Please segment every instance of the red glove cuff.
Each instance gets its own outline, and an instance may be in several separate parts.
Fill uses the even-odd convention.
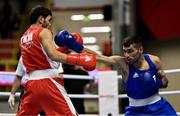
[[[66,63],[69,64],[73,65],[77,64],[77,62],[79,58],[80,57],[76,54],[67,54],[67,58]]]

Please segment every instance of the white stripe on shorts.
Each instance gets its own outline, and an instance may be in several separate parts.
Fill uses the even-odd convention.
[[[63,86],[56,82],[53,78],[49,78],[55,85],[58,89],[60,92],[60,94],[61,92],[64,97],[72,113],[76,116],[77,114],[76,110],[75,109],[67,93]]]

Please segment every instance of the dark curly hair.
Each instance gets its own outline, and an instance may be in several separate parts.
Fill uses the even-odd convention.
[[[33,7],[30,12],[29,17],[30,15],[30,24],[32,24],[36,23],[39,16],[41,16],[45,18],[49,15],[53,16],[52,15],[52,11],[51,13],[50,9],[47,8],[40,5],[36,5],[38,6]]]
[[[138,36],[134,35],[133,36],[129,36],[124,39],[122,43],[124,47],[128,47],[132,44],[136,44],[136,47],[140,47],[144,45],[142,45],[143,43],[142,42],[142,38]]]

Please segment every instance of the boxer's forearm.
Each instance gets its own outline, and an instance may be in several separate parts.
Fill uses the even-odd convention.
[[[15,94],[16,92],[19,88],[21,83],[21,78],[23,77],[17,76],[16,77],[13,83],[11,91],[11,94]]]
[[[110,57],[99,54],[94,51],[89,49],[85,47],[84,48],[82,52],[85,52],[96,55],[96,59],[97,61],[102,63],[109,64],[114,65],[112,64],[117,64],[112,55],[111,57]]]
[[[84,47],[82,51],[80,52],[85,52],[96,55],[97,56],[101,55],[96,52],[88,48]]]

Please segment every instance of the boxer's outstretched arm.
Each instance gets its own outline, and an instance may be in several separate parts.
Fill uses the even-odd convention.
[[[99,62],[105,63],[105,64],[118,65],[122,63],[120,62],[124,63],[125,62],[124,57],[116,55],[112,56],[106,56],[99,54],[94,51],[89,49],[89,48],[84,47],[82,51],[83,52],[85,52],[96,55],[96,60]]]

